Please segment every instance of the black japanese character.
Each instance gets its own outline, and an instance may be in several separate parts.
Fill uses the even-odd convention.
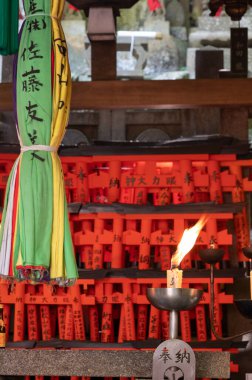
[[[165,364],[168,360],[172,360],[168,351],[170,351],[165,347],[164,347],[160,356],[159,359],[162,359]]]
[[[142,185],[140,184],[145,185],[146,185],[145,179],[142,175],[138,180],[138,185]]]
[[[37,1],[33,0],[30,0],[30,4],[28,9],[28,13],[33,14],[35,14],[37,12],[43,12],[43,9],[38,9]]]
[[[169,238],[169,242],[171,243],[173,243],[171,242],[176,243],[176,241],[174,237],[175,236],[171,234]]]
[[[181,348],[176,354],[176,361],[174,362],[179,363],[183,363],[185,358],[185,360],[189,365],[190,361],[190,353],[186,351],[186,349],[183,350],[185,351],[181,353]]]
[[[174,176],[170,177],[167,177],[166,180],[166,184],[169,185],[175,185],[176,183],[176,177]]]
[[[30,70],[23,73],[22,76],[23,77],[27,77],[31,75],[39,74],[40,73],[40,69],[35,69],[32,65]]]
[[[31,92],[40,91],[41,87],[43,87],[43,85],[39,80],[36,75],[30,75],[26,81],[25,79],[22,83],[22,90],[25,92]]]
[[[32,157],[32,161],[34,158],[42,162],[46,161],[45,160],[45,159],[38,155],[36,151],[32,151],[31,153]]]
[[[37,131],[35,130],[33,130],[32,134],[30,133],[28,133],[28,135],[30,139],[30,140],[34,146],[35,142],[36,144],[37,135]]]
[[[63,100],[60,100],[59,102],[58,109],[62,109],[64,107],[65,103]]]
[[[79,173],[78,172],[77,177],[81,180],[82,184],[84,180],[87,176],[84,172],[82,167],[81,166]]]
[[[121,236],[119,235],[115,234],[113,238],[113,242],[121,242]]]
[[[43,119],[38,117],[37,115],[37,111],[38,105],[36,104],[32,104],[30,100],[27,106],[26,105],[26,109],[28,112],[28,116],[33,120],[35,120],[41,122],[43,121]]]
[[[61,73],[56,75],[59,77],[59,82],[60,84],[65,83],[67,86],[68,82],[67,80],[63,80],[62,77],[63,77],[63,73],[65,66],[64,64],[61,64]]]
[[[31,60],[36,59],[41,59],[44,57],[41,55],[39,55],[40,51],[39,47],[38,49],[38,44],[34,43],[34,41],[32,41],[31,40],[30,45],[28,48],[24,48],[23,53],[22,51],[21,57],[23,60],[24,61],[27,59]]]
[[[155,185],[159,185],[160,179],[159,177],[155,176],[153,178],[152,184]]]
[[[212,172],[211,178],[213,182],[218,182],[216,181],[220,179],[220,173],[215,170]]]
[[[119,188],[120,186],[120,180],[117,178],[111,178],[109,184],[109,188],[115,187]]]
[[[189,185],[192,181],[193,180],[192,175],[188,172],[187,171],[184,178],[184,182]]]
[[[56,41],[60,41],[60,43],[57,43],[58,48],[60,53],[61,54],[65,57],[67,52],[66,43],[66,41],[59,38],[54,40],[56,43]]]
[[[136,179],[135,177],[126,177],[126,185],[129,186],[134,186]]]
[[[27,21],[27,30],[30,32],[35,31],[42,30],[46,29],[46,25],[47,26],[44,18],[41,20],[39,20],[35,18],[36,19],[34,19]],[[42,26],[41,24],[42,21]]]

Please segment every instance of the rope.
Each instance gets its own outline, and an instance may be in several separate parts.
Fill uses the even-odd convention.
[[[34,14],[26,15],[25,18],[26,19],[33,17],[39,16],[48,17],[54,18],[55,20],[59,20],[58,18],[50,14],[42,13],[36,13]]]
[[[21,146],[21,152],[23,153],[29,151],[40,151],[53,152],[57,152],[58,147],[43,145],[33,145],[29,146]]]

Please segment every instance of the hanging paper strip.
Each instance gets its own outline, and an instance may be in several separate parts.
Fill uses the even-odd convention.
[[[0,55],[6,55],[13,54],[17,53],[18,49],[18,27],[19,11],[18,13],[19,7],[19,0],[0,0]]]
[[[68,119],[71,93],[71,80],[66,43],[60,20],[64,5],[64,0],[24,0],[24,7],[26,14],[26,18],[20,33],[20,43],[16,67],[16,93],[17,127],[21,148],[21,153],[14,165],[7,186],[2,228],[1,230],[0,271],[1,275],[36,281],[55,281],[63,285],[71,284],[77,277],[77,271],[70,231],[65,196],[62,168],[57,150],[63,138]]]

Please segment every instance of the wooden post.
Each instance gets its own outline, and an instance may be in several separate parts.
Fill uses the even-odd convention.
[[[24,340],[24,326],[25,328],[24,322],[25,324],[24,315],[24,305],[25,285],[22,283],[16,283],[15,290],[15,302],[14,323],[14,332],[13,341],[15,342]]]
[[[94,227],[95,238],[95,242],[93,246],[93,259],[92,268],[95,269],[102,269],[103,267],[103,244],[100,243],[99,240],[102,234],[103,234],[104,225],[104,221],[105,220],[96,218],[95,220]]]
[[[112,7],[91,7],[89,10],[89,15],[88,19],[87,32],[91,45],[91,70],[92,80],[116,80],[116,30],[114,12]]]
[[[84,264],[85,269],[92,269],[93,257],[93,249],[92,245],[85,245],[82,250],[81,253],[81,263],[85,263]],[[84,220],[82,223],[82,230],[84,234],[92,230],[92,224],[90,220]]]
[[[248,139],[248,108],[246,107],[232,107],[231,109],[229,108],[222,108],[221,111],[221,127],[220,134],[222,135],[226,135],[234,137],[243,140],[247,141]],[[225,82],[222,84],[225,85]]]

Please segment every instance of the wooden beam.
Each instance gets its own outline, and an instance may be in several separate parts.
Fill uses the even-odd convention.
[[[125,8],[130,8],[139,0],[68,0],[69,3],[73,5],[79,9],[88,9],[93,6],[112,6],[113,8],[120,9]]]
[[[197,80],[140,81],[142,80],[121,81],[73,82],[72,102],[71,105],[72,110],[91,109],[122,109],[135,108],[168,109],[206,107],[227,107],[252,106],[252,79],[201,79]],[[11,84],[0,84],[0,111],[9,111],[13,110],[12,94],[12,88]]]
[[[13,111],[14,106],[13,101],[13,93],[12,84],[10,83],[1,83],[0,86],[0,112],[11,111]]]
[[[113,80],[116,78],[116,41],[99,41],[91,42],[91,75],[92,79],[96,81]]]
[[[77,82],[73,84],[72,105],[72,109],[113,109],[144,108],[161,109],[205,107],[212,106],[220,107],[235,106],[252,106],[252,79],[216,79],[203,79],[201,80],[147,81],[117,81]]]

